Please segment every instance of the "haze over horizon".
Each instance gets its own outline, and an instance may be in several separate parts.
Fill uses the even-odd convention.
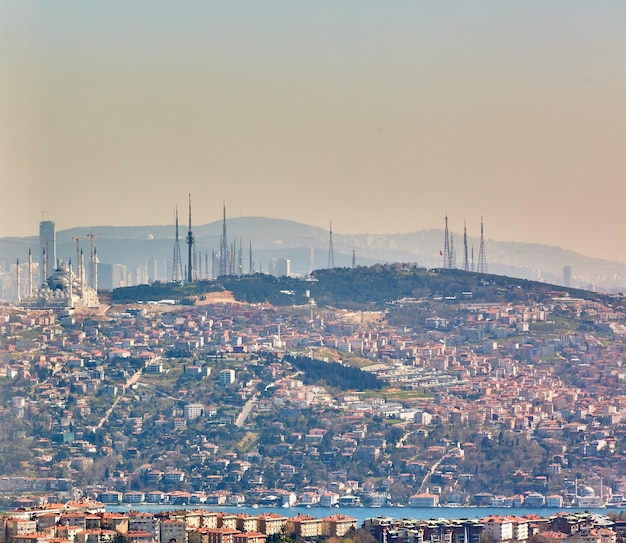
[[[0,180],[0,237],[36,235],[43,211],[61,230],[77,226],[172,224],[175,203],[185,224],[188,191],[192,193],[195,225],[219,220],[226,199],[229,217],[258,216],[288,219],[327,228],[331,219],[336,233],[396,233],[441,228],[447,212],[452,232],[462,233],[464,219],[470,236],[479,236],[480,216],[484,216],[486,238],[555,245],[590,256],[626,262],[626,215],[622,210],[626,185],[626,4],[615,0],[593,5],[579,0],[546,3],[460,2],[301,2],[243,3],[139,1],[129,4],[85,3],[74,0],[44,3],[1,1],[3,16],[0,20]]]

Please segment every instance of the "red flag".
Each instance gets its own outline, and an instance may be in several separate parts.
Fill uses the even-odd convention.
[[[440,250],[439,252],[440,256],[443,256],[443,252]]]

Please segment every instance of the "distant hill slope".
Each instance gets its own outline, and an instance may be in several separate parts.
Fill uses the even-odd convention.
[[[486,239],[486,254],[489,272],[497,274],[562,284],[564,266],[572,266],[572,286],[608,291],[623,291],[626,287],[626,263],[615,262],[592,258],[563,249],[544,245]],[[242,253],[244,273],[249,271],[249,249],[251,244],[255,271],[267,270],[271,258],[286,258],[291,260],[292,273],[304,275],[315,269],[326,268],[328,260],[329,234],[325,229],[287,220],[253,217],[227,219],[228,243]],[[71,228],[57,233],[57,256],[66,259],[75,256],[76,244],[72,237],[84,237],[91,232],[101,234],[94,239],[100,262],[106,264],[121,263],[131,270],[138,266],[154,266],[160,279],[170,279],[174,239],[174,225],[153,225],[132,227],[106,226]],[[429,268],[442,266],[440,252],[443,245],[443,230],[434,229],[400,234],[349,234],[333,233],[334,257],[336,267],[351,266],[353,251],[358,265],[391,262],[414,262],[421,266]],[[219,249],[222,226],[221,220],[193,227],[197,249],[200,253],[206,275],[212,251]],[[26,262],[29,246],[37,256],[39,250],[37,237],[0,238],[0,262],[6,267],[15,263],[16,258]],[[457,235],[453,241],[457,251],[457,267],[462,268],[462,237]],[[469,237],[468,242],[477,258],[479,242],[477,238]],[[181,253],[185,255],[184,237],[187,225],[180,224]],[[88,239],[82,245],[88,249]]]

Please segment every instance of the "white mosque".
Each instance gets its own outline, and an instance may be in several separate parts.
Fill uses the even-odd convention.
[[[71,265],[60,261],[56,269],[39,288],[24,296],[18,296],[18,305],[27,308],[50,309],[77,308],[82,307],[91,308],[99,306],[97,291],[86,284],[84,277],[77,276],[72,270]]]
[[[56,239],[54,231],[54,221],[41,221],[40,226],[40,243],[42,250],[42,262],[40,266],[41,274],[46,278],[38,289],[33,289],[33,260],[29,250],[27,292],[21,296],[20,287],[20,264],[17,260],[17,305],[26,308],[43,309],[93,308],[99,306],[97,291],[97,268],[98,258],[94,249],[90,255],[91,265],[90,281],[86,280],[84,257],[82,251],[77,251],[78,268],[76,274],[72,269],[71,261],[66,263],[59,259],[56,263],[56,268],[51,271],[49,265],[54,259],[56,252]]]

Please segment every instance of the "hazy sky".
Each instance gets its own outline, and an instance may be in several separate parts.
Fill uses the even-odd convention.
[[[481,214],[488,238],[554,244],[594,256],[626,260],[626,3],[622,0],[482,1],[355,0],[275,1],[67,1],[42,2],[0,0],[0,236],[36,235],[42,210],[61,229],[74,226],[172,224],[174,205],[186,206],[187,193],[192,191],[195,224],[219,220],[224,199],[230,216],[260,216],[286,218],[326,227],[331,219],[336,233],[395,233],[442,227],[446,211],[453,231],[461,233],[466,218],[470,235],[478,235]]]

